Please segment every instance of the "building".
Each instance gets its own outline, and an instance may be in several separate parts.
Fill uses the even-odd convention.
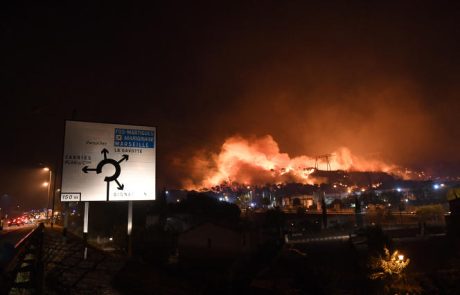
[[[284,209],[294,209],[298,207],[311,208],[309,207],[313,206],[318,203],[317,198],[313,195],[296,195],[294,196],[287,196],[282,198],[282,205]]]

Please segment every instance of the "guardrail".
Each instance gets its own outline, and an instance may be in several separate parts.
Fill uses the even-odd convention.
[[[43,246],[44,224],[40,222],[39,226],[30,232],[14,246],[14,254],[10,261],[4,267],[0,276],[0,294],[41,294],[43,290],[43,276],[44,270],[42,260]]]

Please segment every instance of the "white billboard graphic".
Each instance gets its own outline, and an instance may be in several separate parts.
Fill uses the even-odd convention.
[[[61,201],[116,201],[155,200],[156,129],[152,127],[125,125],[96,123],[72,121],[66,121],[62,180]]]

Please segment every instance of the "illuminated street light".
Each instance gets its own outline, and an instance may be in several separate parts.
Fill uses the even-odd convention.
[[[398,255],[398,259],[401,263],[404,259],[404,255],[400,254]]]
[[[50,199],[51,193],[50,195],[51,190],[52,174],[52,170],[48,167],[44,167],[43,170],[47,172],[49,172],[49,180],[48,182],[44,182],[43,184],[44,188],[46,185],[48,189],[47,196],[48,194],[48,201],[46,215],[47,220],[49,216]]]

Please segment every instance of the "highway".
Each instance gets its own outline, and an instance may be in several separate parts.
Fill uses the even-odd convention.
[[[30,225],[26,225],[9,227],[4,228],[0,233],[0,273],[4,266],[10,261],[13,256],[15,252],[15,245],[21,241],[27,234],[37,227],[34,223]]]
[[[0,233],[0,247],[1,247],[5,244],[15,245],[24,237],[31,231],[35,228],[36,228],[36,224],[32,224],[28,225],[16,226],[8,227],[4,228]]]

